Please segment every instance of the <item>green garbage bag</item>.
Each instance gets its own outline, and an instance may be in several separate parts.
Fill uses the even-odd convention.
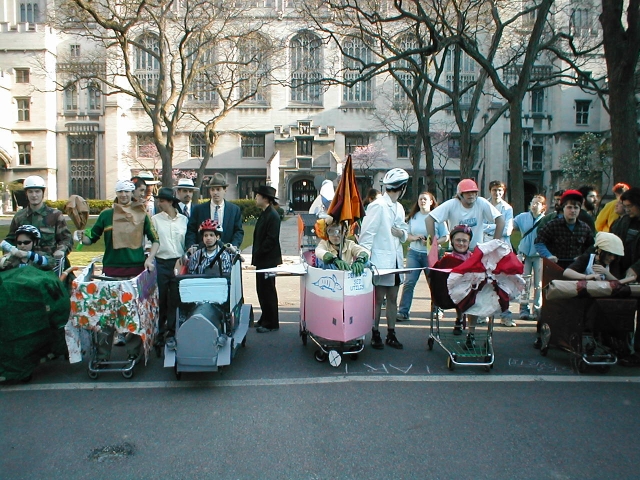
[[[40,270],[31,266],[0,271],[0,299],[2,307],[0,309],[0,382],[10,382],[28,379],[42,358],[50,353],[61,355],[66,353],[64,338],[64,326],[68,320],[70,311],[70,300],[68,291],[54,272]]]

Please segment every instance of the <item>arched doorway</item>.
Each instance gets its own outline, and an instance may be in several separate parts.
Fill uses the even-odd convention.
[[[311,179],[301,179],[293,182],[291,189],[292,203],[292,208],[296,211],[308,211],[312,203],[315,199],[317,195],[317,191]]]

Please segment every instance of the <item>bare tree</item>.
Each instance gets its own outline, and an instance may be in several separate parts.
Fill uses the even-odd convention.
[[[611,140],[614,182],[625,182],[636,186],[640,185],[640,166],[637,123],[636,72],[640,49],[640,0],[603,0],[600,20],[603,30],[604,53],[608,71],[610,120],[611,124]],[[627,6],[626,17],[624,11],[625,4]]]
[[[61,64],[61,88],[82,81],[98,81],[106,95],[122,94],[132,98],[150,119],[153,138],[162,162],[162,182],[170,185],[175,139],[187,115],[206,129],[207,150],[209,157],[217,138],[216,126],[233,108],[254,97],[270,75],[260,69],[260,82],[248,82],[252,70],[256,74],[255,55],[238,55],[239,47],[246,38],[263,29],[271,19],[250,14],[249,10],[240,6],[241,2],[223,2],[208,0],[160,0],[140,2],[133,0],[62,0],[49,20],[55,27],[69,35],[79,36],[92,45],[89,56]],[[198,185],[202,180],[207,158],[199,169]],[[204,120],[198,114],[202,111],[215,112]]]
[[[377,170],[389,165],[389,161],[383,149],[379,146],[375,144],[369,144],[365,146],[358,146],[351,155],[354,168],[359,171],[365,178],[368,185],[373,186],[374,177]]]

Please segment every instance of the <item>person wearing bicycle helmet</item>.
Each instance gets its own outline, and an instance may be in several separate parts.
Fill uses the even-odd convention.
[[[187,267],[189,274],[209,274],[221,277],[227,277],[230,275],[232,266],[232,257],[220,240],[223,230],[216,220],[206,219],[199,227],[198,231],[201,238],[200,239],[204,246],[193,253],[188,260]]]
[[[461,224],[455,226],[450,232],[450,243],[452,247],[452,251],[445,254],[458,259],[463,262],[470,258],[472,254],[470,247],[473,237],[473,230],[467,225]],[[478,316],[474,315],[467,315],[468,323],[468,334],[464,346],[468,349],[473,349],[475,346],[475,328],[478,322]],[[453,335],[461,335],[463,328],[462,315],[458,312],[453,330]]]
[[[474,249],[477,243],[482,241],[483,235],[484,223],[495,224],[494,239],[502,239],[505,224],[505,220],[502,214],[486,199],[478,196],[479,190],[475,181],[471,179],[463,179],[458,183],[456,196],[452,199],[446,201],[431,211],[426,220],[427,231],[430,237],[435,237],[435,222],[446,222],[450,225],[458,225],[463,224],[469,226],[474,234],[469,249]]]
[[[39,230],[41,237],[39,243],[39,251],[51,255],[56,259],[61,258],[70,253],[73,246],[72,236],[62,212],[45,204],[44,197],[46,186],[44,179],[40,176],[32,175],[25,179],[23,185],[29,205],[16,213],[12,220],[6,240],[9,244],[16,245],[16,230],[23,225],[30,225]]]
[[[9,253],[0,259],[0,270],[17,267],[24,267],[30,265],[43,270],[51,270],[55,264],[53,257],[45,253],[36,251],[41,235],[38,229],[31,225],[21,225],[16,231],[16,247],[3,240],[0,245],[4,251]]]
[[[408,237],[408,226],[405,220],[405,211],[399,200],[405,192],[409,176],[405,170],[398,168],[390,169],[384,176],[383,183],[386,192],[369,204],[361,226],[361,232],[359,238],[359,244],[371,253],[370,261],[376,268],[402,268],[404,264],[402,244]],[[395,332],[395,325],[397,318],[397,300],[399,288],[403,276],[399,274],[391,274],[379,277],[375,282],[375,324],[372,331],[372,347],[376,349],[384,348],[379,329],[382,305],[386,297],[387,334],[385,344],[393,348],[402,349],[403,345],[398,341]]]

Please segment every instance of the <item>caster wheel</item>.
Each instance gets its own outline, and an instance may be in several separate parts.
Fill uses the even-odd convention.
[[[452,360],[451,357],[448,357],[447,360],[447,367],[450,371],[454,371],[455,367],[455,365]]]
[[[610,366],[606,365],[601,365],[597,367],[598,374],[599,373],[605,374],[609,372],[610,368]]]
[[[132,378],[134,374],[134,370],[132,368],[131,370],[125,371],[122,372],[122,376],[126,379],[130,379]]]
[[[551,336],[551,332],[550,327],[548,324],[544,323],[541,327],[540,337],[541,339],[541,352],[544,348],[548,349],[550,342]]]
[[[241,342],[241,345],[243,348],[246,347],[246,339],[247,341],[246,335]]]
[[[489,365],[485,366],[484,367],[485,372],[489,373],[491,370],[491,366],[487,366]]]
[[[341,357],[340,353],[335,350],[330,350],[328,356],[329,362],[331,366],[336,368],[339,367],[342,361],[342,357]]]
[[[88,370],[87,372],[90,379],[94,380],[98,379],[99,375],[97,372],[95,372]]]
[[[354,361],[358,360],[359,356],[357,353],[355,354],[353,354],[349,355],[349,359],[353,361]]]
[[[317,361],[322,363],[323,362],[327,360],[327,354],[325,353],[321,350],[316,350],[314,356],[316,360]]]
[[[430,351],[433,350],[434,343],[434,339],[433,338],[429,338],[428,341],[428,348]]]
[[[301,339],[303,346],[306,346],[308,342],[308,335],[306,331],[301,331],[300,334]]]
[[[580,373],[584,373],[587,371],[588,367],[588,366],[584,360],[580,359],[577,363],[577,368]]]

